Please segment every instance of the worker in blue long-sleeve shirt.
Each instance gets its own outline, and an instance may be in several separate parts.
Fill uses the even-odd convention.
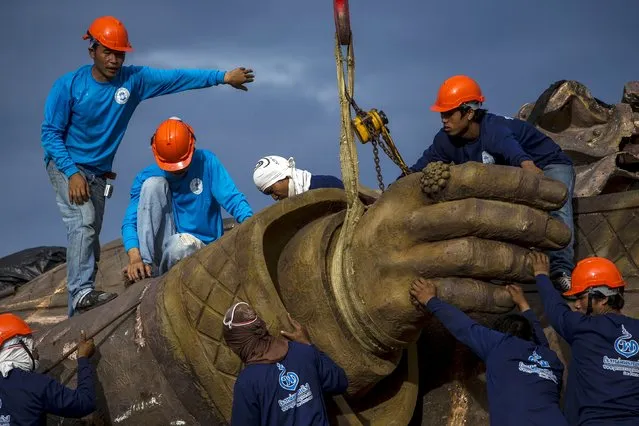
[[[22,319],[11,313],[0,314],[0,425],[46,425],[46,414],[72,418],[80,418],[88,415],[96,410],[96,394],[93,381],[93,368],[88,359],[94,352],[94,339],[87,339],[82,331],[77,350],[77,385],[75,390],[66,387],[49,376],[35,372],[39,364],[39,359],[30,327]]]
[[[55,81],[46,101],[41,132],[41,142],[45,152],[44,161],[67,232],[67,285],[69,296],[69,316],[95,307],[112,299],[117,295],[95,290],[94,284],[100,252],[99,236],[104,215],[105,195],[111,189],[106,180],[115,178],[112,168],[115,155],[131,118],[138,105],[144,100],[168,94],[224,84],[246,91],[245,83],[253,82],[254,77],[250,69],[238,68],[231,71],[186,69],[162,70],[139,66],[123,66],[126,52],[131,51],[127,30],[119,20],[111,16],[103,16],[93,21],[84,38],[89,40],[89,54],[93,62],[63,76]]]
[[[520,167],[562,182],[568,188],[568,197],[561,208],[549,214],[561,221],[574,233],[572,201],[575,181],[575,172],[571,160],[552,139],[527,122],[509,117],[489,113],[481,107],[485,99],[477,82],[467,76],[452,76],[441,85],[436,102],[431,106],[431,110],[440,113],[443,127],[435,136],[432,143],[410,169],[415,172],[421,171],[428,163],[440,161],[447,163],[463,164],[470,161],[484,163]],[[570,279],[574,263],[574,234],[569,244],[562,249],[549,251],[551,266],[551,278],[556,286],[564,291],[570,290]]]
[[[236,380],[234,388],[231,424],[241,426],[275,426],[298,425],[327,426],[329,423],[323,394],[340,394],[345,392],[348,386],[348,381],[343,369],[337,365],[325,354],[312,345],[309,337],[304,328],[289,315],[289,319],[295,328],[293,332],[281,331],[282,336],[273,336],[268,332],[266,324],[246,302],[238,302],[228,309],[223,320],[223,334],[225,342],[232,351],[237,354],[245,366]]]
[[[238,190],[229,174],[215,154],[207,150],[196,149],[196,138],[193,129],[178,117],[171,117],[160,124],[150,140],[156,163],[142,170],[135,178],[130,195],[130,203],[126,211],[122,226],[122,237],[125,250],[129,258],[127,274],[129,280],[133,281],[167,272],[175,263],[222,236],[223,232],[222,207],[240,223],[252,216],[253,212],[244,195]]]
[[[410,294],[419,304],[435,315],[440,322],[450,331],[453,336],[466,345],[486,364],[486,376],[490,418],[490,424],[494,426],[500,425],[509,426],[516,425],[557,426],[568,425],[560,410],[559,404],[563,370],[563,366],[556,354],[552,351],[536,317],[530,308],[520,287],[511,285],[507,288],[522,314],[512,314],[498,319],[491,329],[478,324],[457,308],[444,302],[437,297],[437,288],[431,281],[420,278],[411,285]]]
[[[571,348],[571,360],[569,365],[564,407],[564,414],[571,425],[620,425],[639,425],[639,344],[636,338],[639,334],[639,320],[622,314],[624,304],[623,293],[625,282],[620,272],[614,263],[607,259],[599,257],[588,257],[577,263],[572,275],[573,288],[563,296],[576,296],[575,306],[576,312],[572,310],[550,282],[548,258],[544,254],[535,252],[531,255],[534,274],[548,320],[557,333],[564,338]]]

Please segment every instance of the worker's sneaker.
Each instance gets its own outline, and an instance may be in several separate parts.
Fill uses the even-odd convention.
[[[561,273],[563,274],[557,276],[554,280],[554,284],[556,288],[562,292],[562,293],[570,290],[571,288],[571,276],[565,273]]]
[[[117,297],[117,293],[108,293],[101,291],[93,290],[88,293],[79,300],[75,308],[76,311],[81,312],[85,312],[96,307],[106,303],[113,299]]]

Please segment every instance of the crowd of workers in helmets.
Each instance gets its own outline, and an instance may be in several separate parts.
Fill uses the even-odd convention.
[[[438,299],[436,287],[420,278],[409,289],[417,307],[431,311],[457,339],[466,344],[486,363],[491,424],[603,425],[639,424],[639,345],[633,337],[639,335],[639,321],[622,314],[624,280],[616,266],[607,259],[592,257],[575,264],[572,243],[562,250],[531,253],[531,262],[548,321],[573,349],[563,411],[559,404],[564,366],[553,351],[518,285],[506,287],[522,313],[503,316],[490,329],[475,322],[458,309]],[[164,70],[141,66],[124,66],[125,53],[132,50],[124,24],[110,15],[95,19],[86,32],[92,65],[83,66],[57,79],[47,97],[41,135],[45,164],[67,232],[67,280],[69,317],[101,305],[118,296],[94,289],[100,251],[99,236],[112,173],[112,163],[133,112],[142,100],[164,95],[225,84],[244,91],[254,79],[253,70],[243,67],[230,70]],[[155,162],[135,176],[122,226],[122,239],[130,261],[124,274],[133,281],[165,273],[181,259],[219,238],[223,232],[221,207],[241,223],[254,215],[250,205],[214,152],[197,148],[194,129],[175,115],[160,123],[150,140]],[[313,345],[303,327],[291,318],[296,330],[273,337],[252,307],[242,302],[231,305],[223,320],[224,339],[245,365],[235,384],[232,424],[328,424],[323,395],[345,393],[349,383],[344,370]],[[552,214],[574,231],[571,202],[575,177],[571,161],[554,141],[526,122],[490,113],[481,107],[485,99],[478,84],[467,76],[455,76],[443,82],[432,110],[440,113],[443,126],[411,171],[419,171],[432,161],[461,163],[472,161],[521,167],[563,182],[569,190],[568,201]],[[31,328],[14,314],[1,314],[0,327],[0,424],[43,424],[46,413],[81,418],[96,408],[91,357],[94,342],[81,334],[78,347],[78,383],[75,391],[36,371],[39,362]],[[344,188],[339,178],[296,168],[294,159],[271,155],[259,159],[252,176],[259,191],[279,201],[316,188]],[[576,299],[573,311],[559,292]]]

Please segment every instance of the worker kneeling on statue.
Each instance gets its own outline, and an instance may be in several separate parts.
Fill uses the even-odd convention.
[[[46,413],[62,417],[79,418],[89,415],[96,409],[96,395],[93,380],[93,368],[88,359],[94,352],[94,344],[92,339],[87,340],[82,332],[77,351],[77,385],[75,390],[66,387],[49,376],[35,372],[39,365],[38,356],[30,326],[16,315],[10,313],[0,314],[0,425],[30,425],[46,423]]]
[[[601,257],[588,257],[578,263],[572,274],[572,289],[563,295],[576,297],[574,312],[552,286],[548,278],[549,270],[548,258],[540,253],[532,253],[532,263],[538,288],[549,323],[570,346],[572,358],[569,366],[564,407],[564,414],[571,425],[612,425],[619,426],[639,424],[639,320],[622,314],[624,304],[623,293],[625,282],[619,270],[613,262]]]
[[[221,237],[223,233],[222,207],[240,224],[254,214],[243,193],[238,190],[230,176],[215,154],[210,151],[195,148],[196,137],[191,126],[174,116],[160,124],[150,142],[157,163],[144,169],[136,176],[130,194],[130,203],[126,211],[122,226],[123,244],[130,260],[126,272],[131,281],[164,274],[180,260]]]
[[[258,189],[263,193],[270,196],[276,201],[304,193],[309,190],[321,188],[336,188],[345,189],[342,181],[336,177],[329,175],[313,175],[309,171],[296,168],[294,159],[292,157],[287,160],[280,156],[271,155],[261,158],[255,167],[253,176],[254,182]]]
[[[226,344],[240,359],[246,365],[235,381],[231,421],[233,425],[253,425],[329,425],[324,398],[324,394],[341,394],[347,390],[348,382],[344,370],[314,346],[304,328],[289,315],[289,319],[295,328],[293,332],[280,331],[283,337],[270,334],[263,319],[245,302],[238,302],[228,309],[223,320],[223,334]]]
[[[559,289],[566,291],[570,289],[570,279],[574,263],[574,231],[572,201],[575,181],[575,174],[571,160],[553,140],[527,122],[509,117],[492,114],[480,107],[485,99],[477,82],[466,76],[458,75],[447,79],[440,87],[436,101],[431,107],[432,111],[440,112],[443,127],[435,136],[431,145],[410,169],[415,172],[419,172],[430,162],[442,161],[448,163],[462,164],[471,161],[520,167],[562,182],[568,189],[568,199],[560,209],[549,214],[567,225],[573,234],[570,242],[564,249],[549,251],[551,267],[551,278]]]
[[[498,319],[491,329],[478,324],[457,308],[444,302],[437,297],[437,288],[432,281],[419,278],[411,285],[410,294],[419,305],[431,313],[461,342],[469,347],[486,365],[486,377],[490,419],[490,424],[494,426],[501,425],[508,426],[521,424],[559,426],[568,424],[562,413],[559,405],[562,383],[563,365],[551,349],[538,320],[531,309],[520,287],[512,285],[506,286],[522,314],[507,315]]]

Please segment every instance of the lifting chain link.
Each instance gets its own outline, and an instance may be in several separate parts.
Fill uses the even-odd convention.
[[[374,158],[376,174],[377,174],[378,186],[383,193],[385,191],[385,187],[381,170],[379,154],[378,146],[378,142],[376,139],[372,139],[371,142],[373,149]],[[383,150],[384,148],[383,144],[382,146]]]

